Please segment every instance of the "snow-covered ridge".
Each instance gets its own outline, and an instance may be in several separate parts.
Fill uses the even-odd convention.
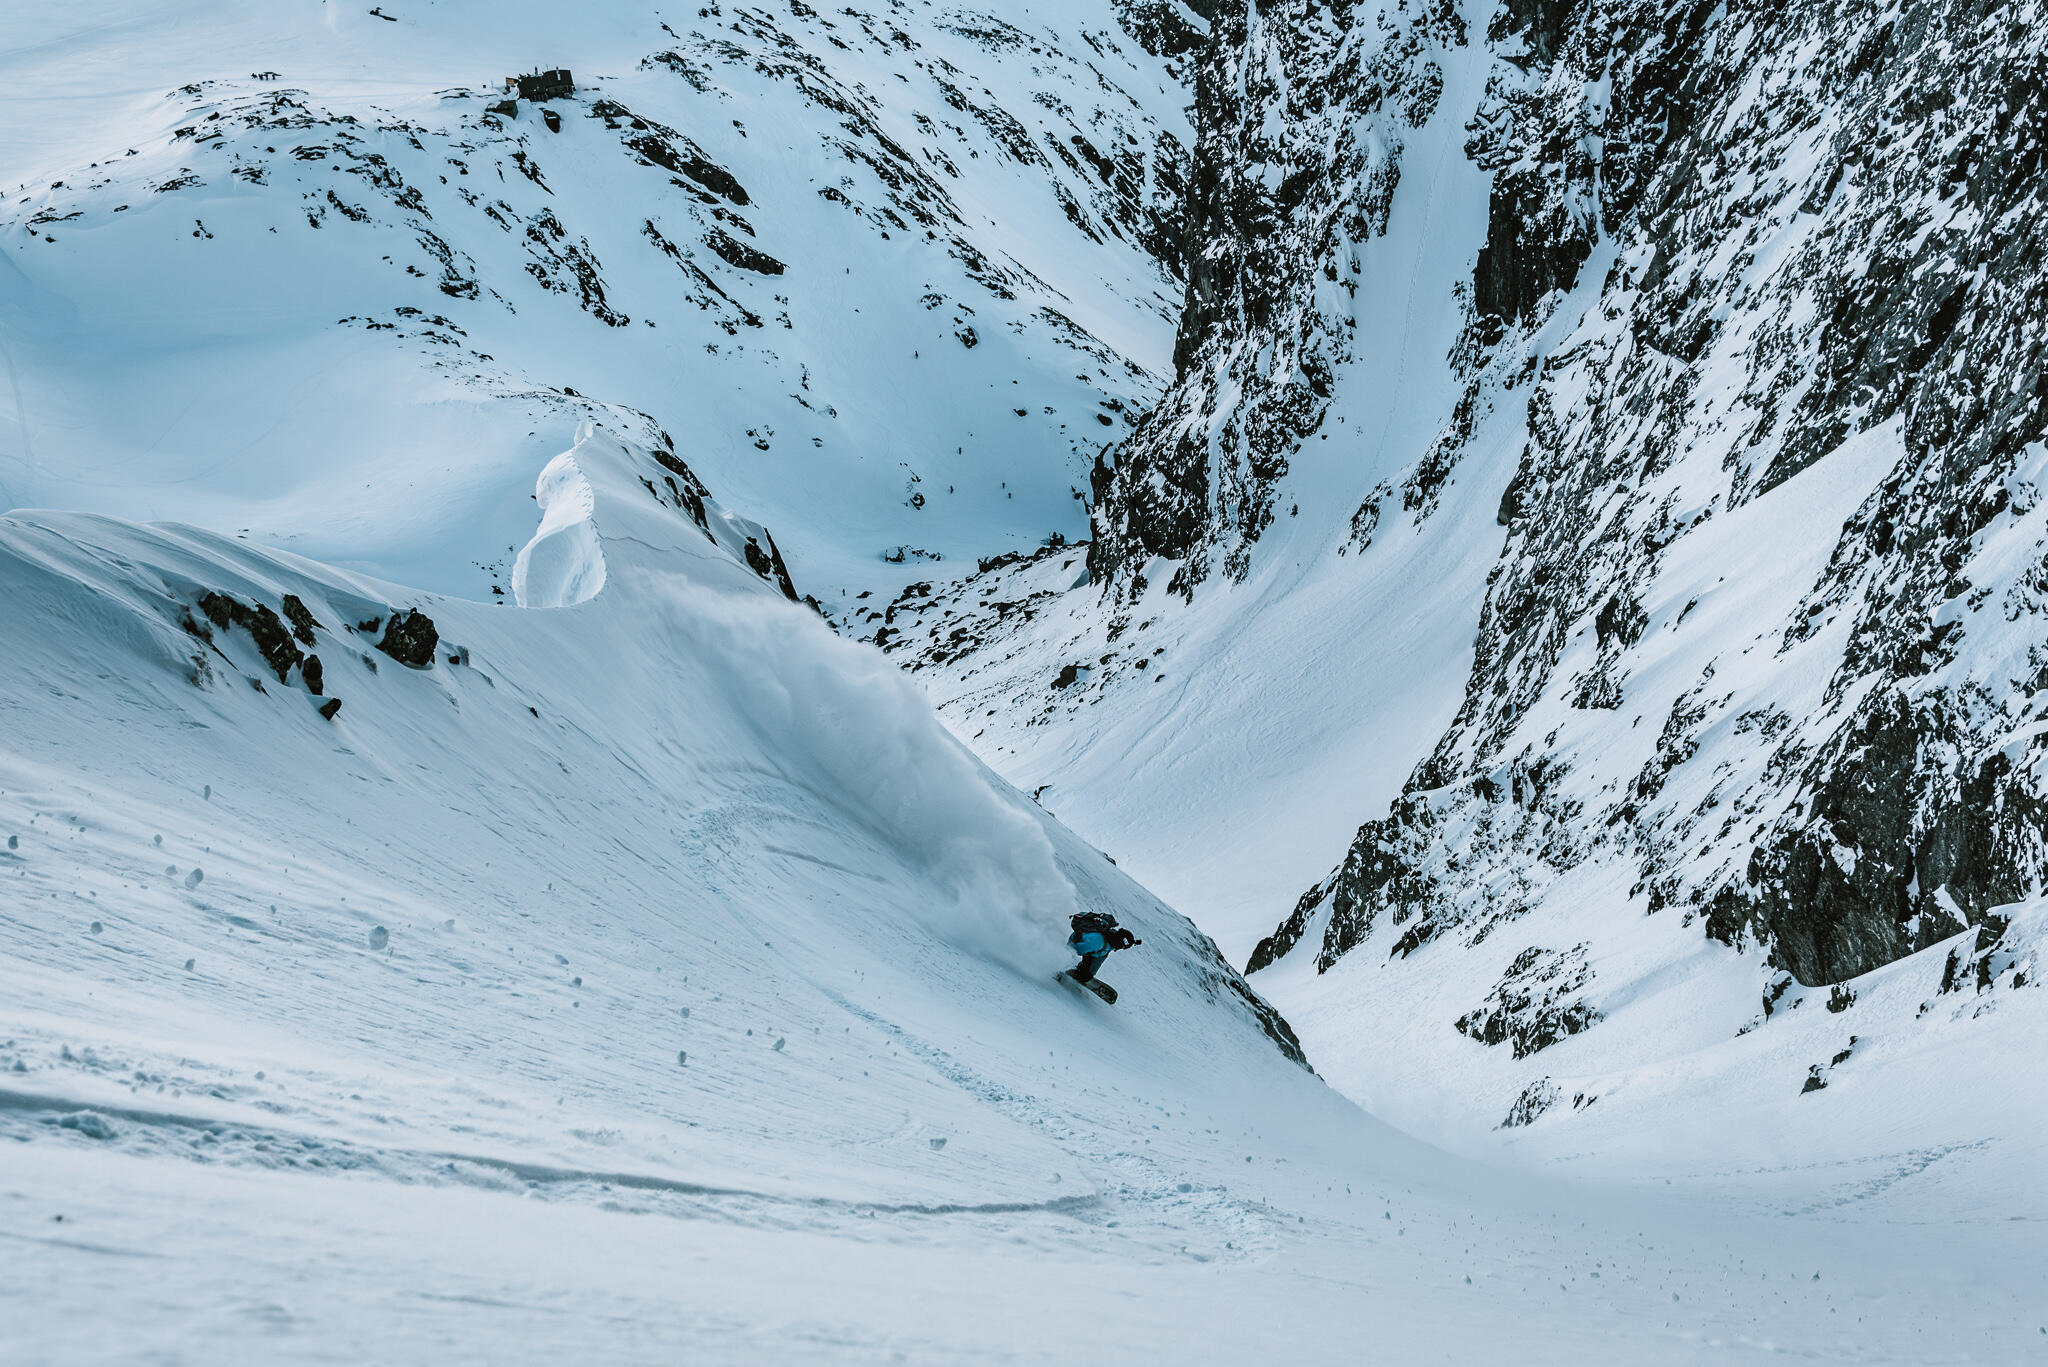
[[[120,4],[0,20],[9,129],[0,208],[0,503],[220,524],[403,582],[478,598],[501,586],[526,532],[532,473],[591,418],[617,426],[639,412],[690,447],[689,464],[726,503],[775,528],[808,593],[901,580],[887,552],[959,557],[1082,528],[1087,464],[1161,383],[1176,301],[1185,96],[1161,62],[1093,5],[1041,5],[1022,17],[955,7],[712,7],[671,16],[623,4],[580,15],[542,3],[429,6],[395,17],[219,0],[162,15]],[[571,68],[576,94],[504,108],[503,76],[539,65]],[[95,77],[109,65],[132,73],[140,88]]]
[[[501,1011],[509,1066],[567,995],[603,1014],[661,990],[715,1021],[799,992],[858,1007],[862,965],[920,963],[941,992],[980,1002],[1018,995],[1073,1009],[1055,983],[1068,910],[1112,905],[1154,950],[1123,977],[1136,990],[1169,984],[1218,1031],[1285,1032],[1202,938],[999,784],[938,727],[918,691],[872,652],[843,642],[678,514],[633,488],[629,446],[595,430],[572,453],[599,551],[603,590],[545,611],[509,611],[401,590],[192,528],[149,528],[81,515],[18,513],[4,521],[11,743],[7,763],[9,997],[37,1039],[89,1031],[85,988],[113,973],[148,1071],[202,1055],[216,1029],[284,1057],[339,1052],[367,1026],[391,1085],[450,1045],[467,1054]],[[673,1080],[677,1051],[648,1042],[635,1066]],[[74,1075],[54,1056],[34,1068],[42,1094]],[[464,1021],[459,1037],[417,1030],[422,1011]],[[715,1050],[680,1085],[718,1086]],[[348,1008],[330,1011],[334,982],[350,983]],[[714,1163],[744,1163],[706,1134]],[[668,1008],[670,1044],[693,1042]],[[264,1094],[295,1087],[289,1063]]]

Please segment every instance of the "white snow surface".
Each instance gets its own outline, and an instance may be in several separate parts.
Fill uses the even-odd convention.
[[[1110,217],[1115,194],[1072,141],[1133,160],[1132,194],[1160,202],[1158,137],[1187,140],[1184,93],[1099,5],[1066,0],[997,7],[699,7],[453,0],[404,7],[261,0],[90,1],[0,12],[0,508],[50,505],[208,524],[406,583],[482,598],[528,535],[533,470],[568,445],[580,421],[633,409],[665,427],[715,494],[775,530],[803,590],[823,597],[917,576],[923,553],[949,561],[1083,532],[1087,462],[1163,383],[1180,286]],[[489,114],[505,75],[561,65],[580,83],[553,133],[530,102],[512,119]],[[692,147],[741,187],[715,193],[643,152],[684,158]],[[733,266],[709,245],[716,236],[774,259],[781,275]]]
[[[2039,1189],[1984,1185],[2010,1153],[1967,1143],[1782,1166],[1737,1145],[1672,1174],[1664,1144],[1568,1179],[1456,1159],[1395,1134],[1283,1057],[1225,981],[1208,940],[967,756],[880,654],[842,641],[633,484],[628,446],[597,430],[547,469],[551,510],[587,490],[603,589],[557,608],[503,608],[412,592],[192,527],[23,511],[0,521],[7,745],[0,749],[0,1227],[10,1362],[269,1361],[1066,1361],[1152,1361],[1299,1360],[1762,1361],[1785,1352],[1843,1361],[2011,1360],[2037,1341]],[[251,602],[296,595],[312,613],[336,719],[268,672],[240,627],[197,640],[175,615],[205,585]],[[1110,908],[1146,942],[1113,962],[1114,1009],[1053,981],[1064,911]],[[442,633],[436,663],[418,671],[378,655],[348,624],[391,603],[427,611]]]
[[[98,3],[0,13],[0,487],[0,893],[0,1362],[597,1362],[2017,1362],[2048,1348],[2041,1089],[2009,1060],[2038,1057],[2043,993],[1937,1000],[1927,957],[1874,973],[1844,1012],[1798,997],[1768,1032],[1731,1033],[1754,1004],[1695,937],[1637,1020],[1711,1019],[1720,1040],[1604,1057],[1626,1019],[1559,1046],[1559,1087],[1598,1076],[1597,1128],[1537,1124],[1473,1144],[1508,1080],[1497,1055],[1440,1027],[1473,1002],[1373,992],[1370,946],[1314,982],[1299,956],[1268,974],[1332,1084],[1475,1159],[1404,1136],[1283,1056],[1207,940],[1145,882],[1241,953],[1389,795],[1455,707],[1512,447],[1467,459],[1423,540],[1389,522],[1366,557],[1339,557],[1335,494],[1276,524],[1259,576],[1147,631],[1147,665],[1099,681],[1138,697],[1090,744],[946,697],[951,727],[1044,797],[1038,808],[946,734],[918,686],[763,583],[740,549],[768,523],[803,588],[826,595],[931,573],[876,558],[898,544],[961,559],[1076,530],[1086,454],[1160,383],[1173,289],[1131,242],[1077,232],[1052,185],[1092,210],[1070,170],[1018,162],[938,94],[934,70],[1042,136],[1082,89],[1143,131],[1185,129],[1182,93],[1090,4],[1009,6],[1026,45],[978,44],[973,13],[905,2],[875,12],[431,4]],[[1484,194],[1442,116],[1408,148],[1416,185],[1368,265],[1387,310],[1327,430],[1367,429],[1363,472],[1300,460],[1302,479],[1369,485],[1402,466],[1449,391],[1432,307],[1484,234]],[[748,187],[753,244],[789,270],[757,278],[691,246],[727,215],[621,151],[619,133],[565,103],[563,132],[481,122],[497,76],[561,63],[585,88],[680,130]],[[945,246],[892,223],[878,173],[834,147],[836,117],[769,73],[782,31],[905,145],[951,158],[957,227],[1010,283],[994,293]],[[332,721],[297,668],[278,679],[242,627],[186,631],[205,592],[311,611]],[[1069,911],[1110,909],[1145,942],[1110,962],[1115,1008],[1053,981]],[[642,488],[656,426],[720,498],[700,527]],[[441,644],[424,670],[381,655],[369,619],[427,613]],[[309,110],[301,126],[204,133],[280,87]],[[1016,669],[1052,673],[1086,616],[1017,645]],[[593,313],[562,242],[600,263],[615,327]],[[420,193],[425,218],[362,171],[370,150]],[[728,302],[685,279],[641,225],[684,247]],[[434,232],[477,297],[444,294]],[[1820,1063],[1824,1090],[1751,1086]],[[464,200],[454,157],[510,225]],[[1075,570],[1055,557],[1027,571],[1066,591]],[[647,57],[673,49],[704,87]]]

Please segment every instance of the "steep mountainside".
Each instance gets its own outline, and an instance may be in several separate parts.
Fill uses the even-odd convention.
[[[1179,285],[1187,96],[1162,59],[1093,4],[1039,4],[1028,14],[926,5],[637,7],[516,3],[366,7],[220,0],[164,11],[103,0],[58,15],[0,15],[0,502],[223,523],[303,552],[425,587],[487,597],[526,534],[532,476],[588,419],[631,428],[645,415],[725,502],[772,526],[804,590],[823,598],[900,581],[924,563],[1082,531],[1086,474],[1099,443],[1150,404],[1164,380]],[[575,93],[508,101],[502,78],[539,67],[569,69]]]
[[[2034,766],[2047,455],[2034,433],[2036,14],[1940,12],[1134,0],[648,6],[643,0],[89,0],[0,11],[0,1359],[37,1364],[203,1362],[1029,1363],[2018,1361],[2045,1341],[2048,1105]],[[1054,977],[1076,911],[1111,911],[1143,940],[1110,962],[1114,1005]]]
[[[2033,517],[2043,467],[2038,249],[2043,222],[2042,40],[2005,14],[1940,5],[1909,9],[1671,11],[1506,15],[1495,36],[1523,47],[1532,88],[1502,78],[1482,114],[1473,152],[1503,167],[1473,293],[1474,403],[1502,403],[1514,387],[1487,392],[1503,364],[1527,366],[1520,335],[1538,327],[1597,243],[1604,248],[1599,292],[1566,345],[1540,357],[1527,385],[1529,444],[1501,507],[1509,542],[1490,587],[1465,707],[1410,788],[1521,804],[1533,818],[1515,838],[1540,868],[1552,830],[1588,805],[1586,830],[1619,829],[1648,906],[1693,905],[1724,941],[1752,933],[1805,984],[1849,978],[1962,931],[2038,886],[2044,862],[2032,699],[2044,686],[2038,573],[2046,525]],[[1628,685],[1673,650],[1656,639],[1712,596],[1653,613],[1660,577],[1717,516],[1739,516],[1806,470],[1848,480],[1856,504],[1806,532],[1836,539],[1819,572],[1788,576],[1795,600],[1749,623],[1772,662],[1733,686],[1725,647],[1672,699]],[[1594,713],[1640,712],[1650,702],[1658,739],[1637,773],[1571,782],[1572,734],[1603,730]],[[1714,561],[1753,583],[1791,558],[1753,534]],[[1340,955],[1369,917],[1358,868],[1322,953]],[[1456,427],[1416,472],[1432,480],[1457,459]],[[1703,741],[1730,729],[1752,737],[1711,760],[1698,763]],[[1543,155],[1561,127],[1588,131]],[[1793,689],[1825,685],[1795,710]]]
[[[1143,828],[1182,809],[1256,811],[1272,754],[1305,747],[1236,728],[1260,698],[1342,764],[1307,755],[1276,819],[1246,816],[1240,846],[1280,848],[1308,879],[1294,831],[1337,804],[1367,820],[1339,863],[1249,955],[1253,971],[1312,959],[1319,984],[1287,972],[1271,986],[1315,1039],[1319,1020],[1349,1039],[1358,1090],[1415,1092],[1402,1064],[1356,1057],[1409,1015],[1417,992],[1448,997],[1424,1027],[1446,1061],[1478,1042],[1516,1045],[1471,1117],[1554,1091],[1549,1072],[1644,1067],[1677,1046],[1654,1022],[1690,1017],[1689,1049],[1758,1024],[1778,1005],[1924,951],[1943,990],[1993,993],[2038,981],[2036,917],[2015,910],[2042,885],[2048,653],[2043,385],[2044,47],[2036,6],[1603,4],[1224,6],[1200,68],[1188,281],[1172,387],[1154,414],[1098,464],[1091,590],[1016,600],[1032,624],[990,621],[919,657],[964,734],[993,698],[1041,697],[1037,729],[1000,734],[1007,769],[1207,921],[1246,914],[1161,876]],[[1215,729],[1232,737],[1181,745],[1177,775],[1059,807],[1062,785],[1154,743]],[[1418,729],[1448,661],[1462,673],[1462,702]],[[1275,860],[1229,894],[1277,896]],[[1710,1010],[1671,984],[1717,981]],[[1435,327],[1440,351],[1389,344]],[[973,606],[1014,596],[983,581]]]
[[[1526,407],[1527,445],[1500,507],[1507,543],[1490,581],[1464,706],[1387,818],[1365,826],[1346,861],[1251,958],[1262,968],[1314,931],[1325,968],[1390,922],[1391,952],[1404,956],[1441,935],[1475,943],[1597,865],[1626,877],[1628,907],[1677,918],[1732,946],[1754,945],[1800,985],[1837,983],[1943,943],[1954,975],[1987,989],[2031,978],[2034,939],[2002,936],[2048,866],[2043,782],[2048,530],[2041,309],[2048,126],[2038,104],[2048,42],[2005,6],[1510,9],[1491,37],[1512,52],[1479,112],[1471,152],[1495,171],[1492,221],[1471,290],[1469,407]],[[1456,419],[1401,490],[1416,501],[1455,469],[1465,426]],[[1563,996],[1590,1023],[1601,993],[1585,974],[1548,973],[1543,1010]],[[1550,349],[1529,339],[1566,310],[1572,332]]]

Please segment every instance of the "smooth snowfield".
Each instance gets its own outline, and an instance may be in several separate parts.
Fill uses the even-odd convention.
[[[1680,1187],[1573,1185],[1453,1159],[1386,1130],[1282,1055],[1203,936],[969,758],[880,654],[839,641],[634,483],[631,446],[593,431],[575,449],[603,588],[563,607],[498,608],[410,593],[198,530],[35,512],[0,520],[5,739],[0,756],[0,1284],[9,1364],[164,1361],[1113,1361],[1658,1362],[2011,1360],[2040,1346],[2039,1194],[2013,1193],[2010,1220],[1958,1222],[1869,1162],[1772,1177],[1707,1170]],[[292,592],[311,610],[338,717],[323,721],[296,671],[280,683],[237,627],[202,642],[177,627],[177,606],[206,588],[269,604]],[[1110,908],[1146,942],[1110,962],[1116,1009],[1050,980],[1070,908]],[[442,638],[433,666],[408,670],[349,625],[395,605],[432,614]],[[544,527],[559,541],[571,481],[556,462]]]

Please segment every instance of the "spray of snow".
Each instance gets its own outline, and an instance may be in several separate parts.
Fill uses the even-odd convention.
[[[932,933],[964,950],[1032,973],[1047,967],[1066,935],[1065,919],[1075,908],[1075,890],[1058,869],[1052,846],[1039,822],[997,791],[987,771],[942,729],[922,694],[878,651],[842,640],[819,623],[802,621],[798,611],[766,599],[722,596],[704,603],[705,643],[722,654],[713,675],[732,681],[734,710],[749,719],[776,752],[796,756],[812,770],[809,785],[841,807],[846,817],[920,865],[919,871],[950,894],[950,899],[904,909]]]
[[[935,896],[899,908],[935,937],[973,956],[1036,974],[1056,965],[1077,900],[1038,817],[944,729],[921,691],[879,651],[838,637],[808,611],[774,592],[718,536],[739,544],[766,533],[706,500],[703,529],[644,497],[635,471],[653,458],[627,435],[585,422],[573,447],[550,460],[536,483],[542,523],[518,556],[512,576],[516,602],[531,609],[589,606],[635,636],[667,631],[694,675],[687,695],[703,717],[726,716],[744,729],[735,752],[773,756],[777,774],[896,856]]]

